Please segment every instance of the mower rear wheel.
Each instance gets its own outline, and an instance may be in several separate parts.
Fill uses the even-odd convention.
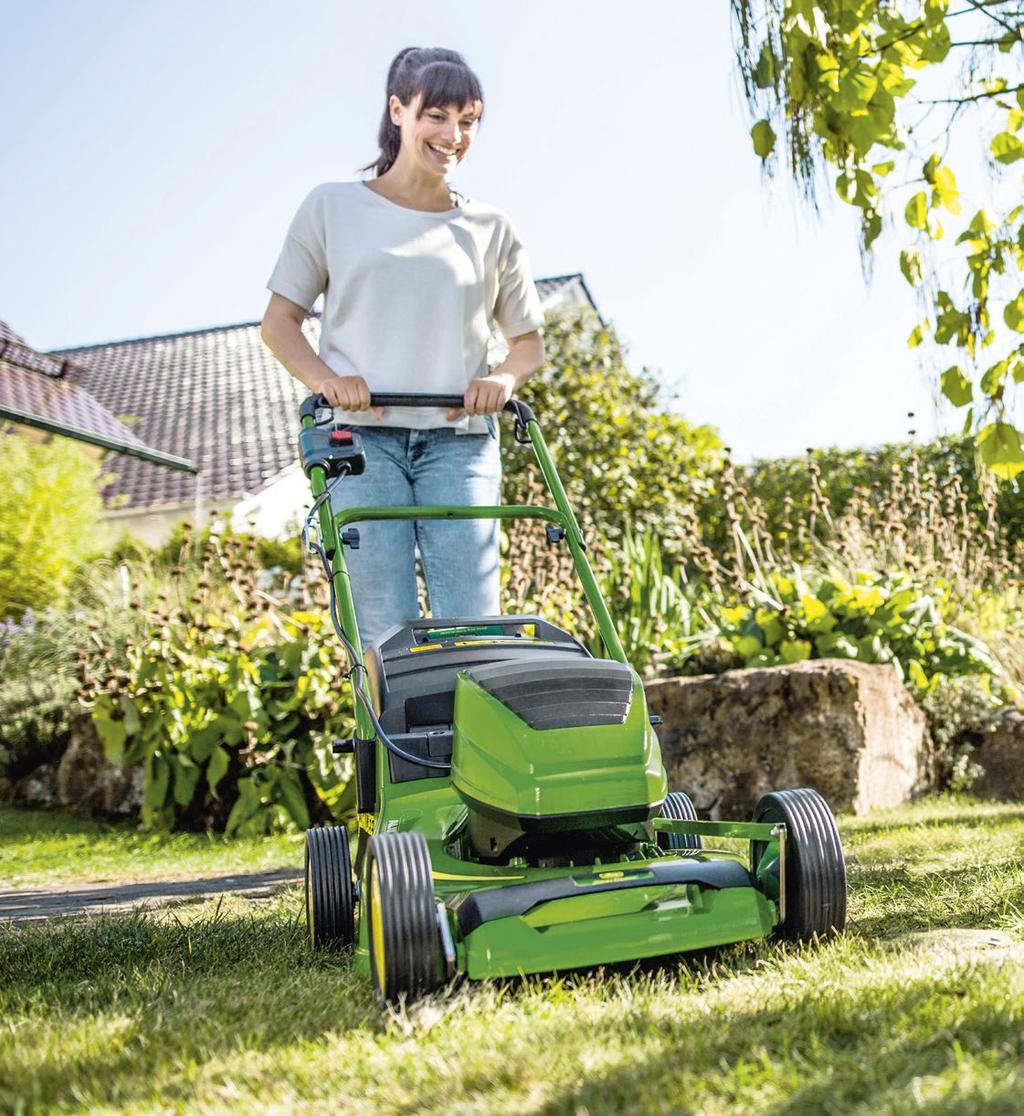
[[[755,809],[754,822],[781,823],[786,824],[785,897],[785,918],[776,929],[777,936],[793,941],[802,942],[829,937],[843,930],[846,919],[847,893],[845,862],[834,816],[822,796],[810,787],[772,792],[761,797]],[[753,865],[756,870],[768,845],[763,842],[753,842]]]
[[[343,826],[309,829],[306,834],[305,851],[305,893],[307,928],[311,945],[315,948],[347,949],[353,945],[355,936],[354,907],[354,887],[347,831]]]
[[[369,839],[366,866],[366,894],[371,970],[378,995],[384,1002],[392,1004],[431,992],[441,981],[441,943],[428,848],[425,838],[418,832],[376,834]]]
[[[691,800],[684,792],[669,792],[666,797],[662,808],[661,817],[674,820],[698,821],[698,816]],[[699,835],[659,832],[657,838],[659,847],[666,850],[692,853],[701,850],[702,843]]]

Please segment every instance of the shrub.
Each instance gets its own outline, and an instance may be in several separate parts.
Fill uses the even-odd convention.
[[[99,494],[102,481],[100,465],[70,440],[61,439],[35,444],[18,435],[0,436],[0,618],[20,616],[26,608],[38,609],[63,602],[73,570],[100,550],[102,502]]]
[[[74,697],[75,683],[69,667],[70,660],[55,653],[45,628],[31,612],[25,612],[19,624],[12,621],[0,622],[0,773],[9,780],[17,780],[43,764],[57,762],[68,743],[72,713],[77,709]]]
[[[143,823],[150,828],[218,829],[249,834],[308,824],[341,815],[349,806],[344,794],[346,768],[330,754],[330,739],[350,726],[339,699],[345,658],[322,613],[285,610],[276,598],[259,588],[253,541],[211,536],[194,544],[186,536],[180,552],[192,560],[172,568],[155,603],[151,595],[135,611],[138,627],[126,637],[123,650],[104,643],[82,668],[83,698],[88,702],[107,756],[116,761],[144,763]]]
[[[1001,670],[984,644],[943,622],[936,596],[904,572],[880,575],[860,570],[850,581],[838,574],[805,576],[797,570],[792,576],[772,573],[757,600],[719,609],[722,633],[745,666],[771,666],[818,658],[842,658],[871,663],[890,663],[914,689],[927,690],[936,676],[998,674]]]
[[[1006,707],[1008,695],[991,678],[970,676],[948,678],[937,676],[927,691],[918,695],[918,703],[926,715],[935,751],[937,784],[940,788],[966,792],[984,772],[973,759],[976,746],[982,734],[999,723]]]

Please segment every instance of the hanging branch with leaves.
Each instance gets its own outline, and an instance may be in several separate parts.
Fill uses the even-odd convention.
[[[866,264],[886,223],[905,228],[909,236],[898,261],[904,277],[919,293],[924,315],[909,335],[909,346],[927,345],[934,351],[941,390],[955,407],[966,408],[964,432],[975,431],[980,458],[998,475],[1009,479],[1024,470],[1024,442],[1009,413],[1010,390],[1024,380],[1024,216],[1018,163],[1024,156],[1024,0],[731,0],[739,67],[752,117],[751,143],[770,175],[782,160],[808,203],[815,208],[822,184],[831,177],[840,200],[860,210],[860,248]],[[980,157],[989,170],[985,199],[965,210],[953,165],[981,137]]]

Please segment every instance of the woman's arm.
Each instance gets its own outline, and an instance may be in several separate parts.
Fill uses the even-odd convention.
[[[464,396],[464,412],[473,415],[499,412],[525,382],[543,366],[545,358],[543,340],[540,331],[536,330],[510,339],[508,353],[504,361],[487,376],[472,380]],[[448,413],[450,419],[458,415],[458,409]]]
[[[321,394],[330,404],[348,411],[362,411],[370,408],[370,391],[362,376],[338,376],[314,352],[301,329],[307,313],[302,307],[274,292],[271,297],[261,324],[261,337],[283,366],[312,392]]]

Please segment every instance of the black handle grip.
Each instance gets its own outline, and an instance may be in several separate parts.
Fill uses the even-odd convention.
[[[395,407],[430,408],[462,408],[465,398],[461,395],[425,394],[371,393],[370,400],[372,406]]]
[[[371,393],[370,400],[371,406],[390,407],[456,408],[462,408],[465,398],[460,395]],[[503,410],[515,415],[518,421],[525,426],[526,422],[535,419],[532,409],[526,404],[513,398],[506,403]],[[314,416],[317,410],[332,407],[321,394],[308,396],[300,406],[300,417]]]

